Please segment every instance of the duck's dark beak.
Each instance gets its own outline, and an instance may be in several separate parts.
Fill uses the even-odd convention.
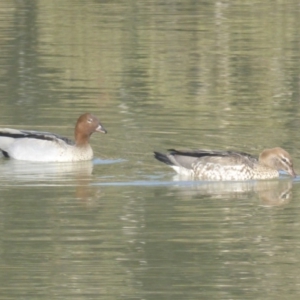
[[[291,166],[289,170],[288,171],[288,172],[291,176],[295,178],[296,176],[297,178],[297,175],[294,170],[292,166]]]
[[[99,123],[98,127],[94,130],[97,132],[100,132],[106,134],[107,132],[107,130]]]

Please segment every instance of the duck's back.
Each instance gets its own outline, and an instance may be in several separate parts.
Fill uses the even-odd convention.
[[[32,161],[55,162],[86,160],[90,159],[93,155],[92,148],[88,145],[83,149],[76,147],[74,142],[67,138],[52,133],[11,129],[4,128],[6,129],[0,129],[0,149],[5,156],[20,160]]]
[[[257,159],[249,154],[243,152],[227,151],[214,151],[206,150],[184,151],[180,151],[171,149],[168,155],[159,154],[159,155],[154,156],[159,160],[169,164],[178,174],[192,177],[204,180],[238,180],[261,179],[273,178],[278,176],[278,172],[269,168],[260,165]]]

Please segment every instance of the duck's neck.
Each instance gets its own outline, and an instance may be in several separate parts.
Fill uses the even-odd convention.
[[[89,141],[90,135],[85,134],[78,132],[75,131],[75,138],[76,146],[80,147],[84,147],[88,145],[89,145]]]
[[[270,150],[266,149],[261,153],[260,152],[259,159],[259,164],[266,167],[274,169],[273,168],[271,163],[270,165]]]

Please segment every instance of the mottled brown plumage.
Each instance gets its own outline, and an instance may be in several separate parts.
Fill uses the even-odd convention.
[[[170,150],[168,154],[163,154],[158,152],[154,152],[155,158],[171,166],[178,174],[188,176],[196,179],[207,180],[240,180],[263,179],[270,179],[279,177],[279,171],[285,171],[289,174],[294,177],[296,176],[293,166],[291,156],[283,149],[279,147],[263,150],[258,159],[249,154],[243,152],[225,151],[198,150],[194,151],[190,150],[186,151]]]

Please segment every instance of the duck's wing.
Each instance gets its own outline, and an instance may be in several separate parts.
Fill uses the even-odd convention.
[[[27,139],[38,140],[42,140],[56,142],[60,143],[63,142],[69,145],[74,145],[74,141],[62,136],[48,132],[35,131],[21,130],[6,128],[2,128],[4,129],[0,129],[0,149],[2,144],[10,142],[8,141],[12,142],[16,140]]]
[[[175,166],[182,167],[186,169],[192,169],[197,164],[198,166],[203,164],[216,164],[225,166],[236,165],[249,165],[251,168],[256,162],[257,164],[257,159],[248,153],[232,151],[226,151],[204,150],[180,150],[170,149],[168,154],[163,154],[158,152],[154,152],[155,158],[171,166]]]
[[[21,160],[40,161],[53,161],[63,153],[61,152],[65,149],[74,145],[74,142],[64,137],[48,132],[32,131],[12,129],[4,128],[6,129],[0,129],[0,155],[2,151],[2,153],[5,157],[9,157]]]

